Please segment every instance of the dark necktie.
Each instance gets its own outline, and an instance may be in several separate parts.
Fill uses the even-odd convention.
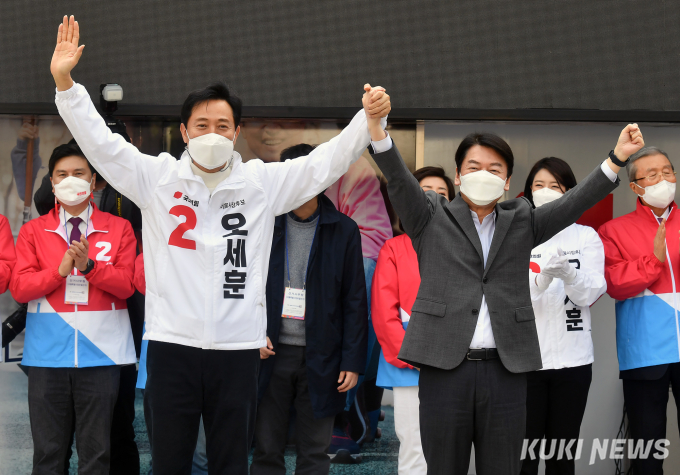
[[[72,241],[80,242],[81,232],[79,228],[79,224],[84,221],[78,217],[71,217],[68,222],[72,224],[72,228],[70,236],[69,245],[70,245]]]

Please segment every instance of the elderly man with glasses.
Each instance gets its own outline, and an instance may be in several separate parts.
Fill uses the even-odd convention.
[[[680,333],[678,319],[679,300],[676,287],[680,284],[680,218],[675,201],[676,177],[673,165],[665,152],[655,147],[645,147],[630,157],[627,166],[631,189],[638,197],[635,211],[610,221],[598,229],[605,249],[605,274],[609,295],[616,299],[617,345],[620,374],[623,384],[625,404],[633,442],[642,449],[633,461],[635,473],[662,474],[663,456],[666,452],[666,409],[671,385],[676,404],[680,404]]]

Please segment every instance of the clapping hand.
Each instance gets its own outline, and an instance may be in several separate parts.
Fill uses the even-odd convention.
[[[72,241],[70,248],[67,252],[71,257],[74,261],[74,265],[78,270],[82,272],[87,269],[88,260],[89,244],[87,240],[84,235],[81,235],[80,242],[76,241]]]
[[[81,56],[85,45],[78,46],[79,39],[80,35],[78,22],[74,20],[74,15],[69,18],[63,16],[63,23],[59,25],[58,31],[57,42],[52,59],[50,69],[56,83],[58,91],[63,91],[68,89],[74,85],[70,75],[71,70],[76,66]]]
[[[558,254],[551,256],[546,264],[541,268],[541,274],[553,278],[557,278],[568,284],[572,283],[575,279],[577,275],[576,268],[569,263],[569,257],[560,249],[558,249]]]

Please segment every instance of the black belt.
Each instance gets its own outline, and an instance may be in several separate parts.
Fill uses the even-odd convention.
[[[478,361],[494,359],[499,358],[498,352],[496,348],[470,348],[466,356],[467,359],[473,361]]]

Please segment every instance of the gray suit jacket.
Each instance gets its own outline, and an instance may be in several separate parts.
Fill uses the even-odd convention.
[[[372,155],[388,181],[387,189],[391,202],[414,246],[421,271],[421,284],[398,358],[414,366],[427,365],[443,369],[454,369],[465,358],[476,327],[482,296],[486,297],[492,329],[501,361],[513,374],[542,369],[541,355],[530,294],[528,274],[531,250],[573,223],[587,210],[615,189],[619,181],[613,183],[598,166],[588,177],[558,200],[535,209],[526,198],[513,199],[496,204],[496,227],[485,268],[481,244],[467,204],[459,194],[451,202],[432,191],[424,192],[404,163],[395,145],[389,151]]]

